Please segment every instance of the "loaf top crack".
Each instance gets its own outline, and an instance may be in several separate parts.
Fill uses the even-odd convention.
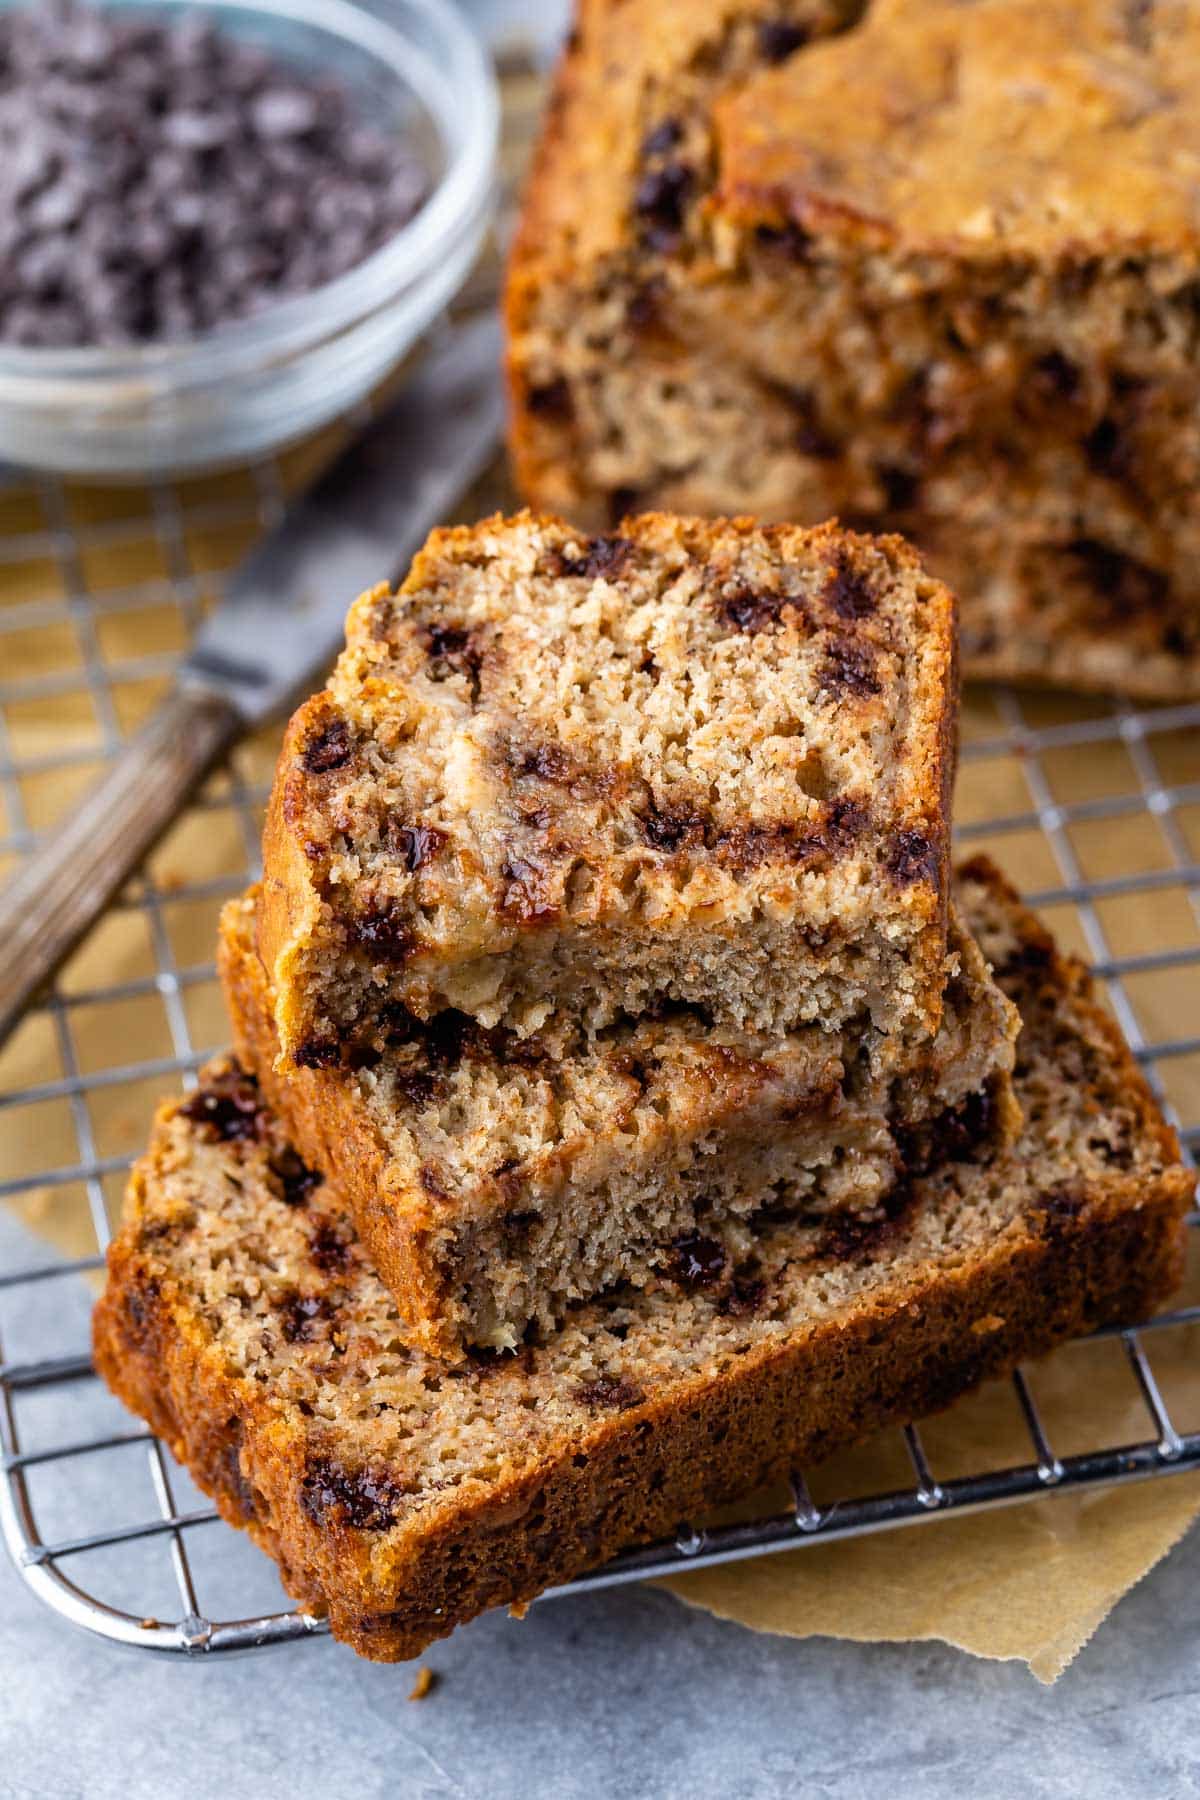
[[[873,1024],[902,1054],[937,1030],[946,975],[949,798],[957,711],[954,600],[899,539],[654,515],[625,520],[615,535],[586,539],[559,521],[526,514],[432,535],[398,594],[377,587],[351,608],[344,651],[328,688],[301,707],[288,728],[269,811],[258,946],[274,988],[284,1058],[311,1067],[352,1056],[366,1038],[380,1042],[395,1004],[425,1018],[447,1006],[527,1034],[559,1008],[594,1027],[671,999],[750,1029],[785,1030],[801,1022]]]
[[[715,105],[719,181],[714,211],[735,215],[784,213],[794,226],[934,250],[953,245],[958,255],[1063,252],[1079,257],[1150,245],[1160,250],[1196,249],[1200,211],[1195,180],[1200,124],[1195,98],[1200,62],[1200,16],[1185,0],[974,0],[876,0],[853,31],[807,47],[778,68],[761,70]]]

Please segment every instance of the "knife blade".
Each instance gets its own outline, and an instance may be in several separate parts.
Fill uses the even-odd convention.
[[[282,516],[227,583],[223,599],[201,626],[169,696],[61,827],[36,849],[0,896],[0,1044],[28,1004],[127,880],[201,779],[243,733],[279,712],[323,674],[340,644],[345,611],[361,589],[396,575],[487,466],[496,449],[503,418],[500,321],[492,314],[446,328],[399,396]]]

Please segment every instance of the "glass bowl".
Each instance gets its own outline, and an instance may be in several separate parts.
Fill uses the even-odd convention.
[[[96,478],[182,473],[254,459],[315,430],[360,401],[399,361],[462,284],[478,253],[493,201],[499,103],[491,67],[473,32],[448,0],[201,0],[113,0],[163,16],[202,12],[231,34],[267,47],[296,64],[339,74],[379,124],[390,123],[411,134],[430,171],[431,193],[417,214],[385,244],[337,280],[195,339],[165,344],[59,350],[0,345],[0,462]]]

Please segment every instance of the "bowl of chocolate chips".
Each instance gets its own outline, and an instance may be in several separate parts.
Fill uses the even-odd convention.
[[[449,0],[205,0],[202,10],[190,0],[40,0],[0,7],[0,461],[94,477],[186,472],[253,459],[307,434],[358,404],[393,370],[462,284],[477,256],[491,212],[498,112],[494,79],[482,48]]]

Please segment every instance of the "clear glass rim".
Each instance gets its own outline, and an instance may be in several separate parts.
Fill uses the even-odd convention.
[[[145,383],[155,387],[225,377],[275,356],[293,355],[307,344],[339,333],[404,289],[420,282],[462,230],[469,228],[489,199],[498,136],[499,104],[494,75],[481,43],[449,0],[402,0],[403,9],[427,25],[439,60],[403,32],[401,14],[395,23],[356,0],[202,0],[204,11],[253,13],[300,23],[357,45],[398,76],[431,116],[448,159],[441,177],[416,216],[355,268],[313,290],[269,305],[260,313],[197,338],[159,344],[51,349],[0,345],[0,372],[6,380],[33,385],[46,381]]]

